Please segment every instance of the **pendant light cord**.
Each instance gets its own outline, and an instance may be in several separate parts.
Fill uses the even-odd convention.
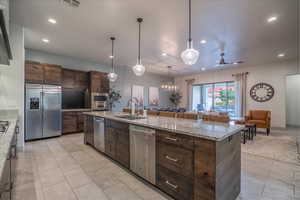
[[[189,37],[188,41],[189,45],[189,48],[191,48],[191,44],[192,40],[191,33],[192,32],[191,27],[191,0],[189,0]]]
[[[112,70],[113,74],[114,72],[114,42],[115,38],[113,37],[111,37],[112,43],[112,55],[111,53],[112,57],[111,61],[112,60],[111,62],[112,68]]]
[[[141,22],[144,20],[142,18],[138,18],[137,20],[139,24],[139,33],[138,48],[138,64],[141,64],[141,57],[140,50],[141,36]]]

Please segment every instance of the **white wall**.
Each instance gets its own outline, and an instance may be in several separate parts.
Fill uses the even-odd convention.
[[[133,84],[144,86],[144,98],[145,106],[149,105],[148,104],[148,90],[150,86],[159,87],[163,81],[173,81],[173,78],[168,77],[146,72],[142,77],[136,77],[130,67],[116,67],[116,72],[118,75],[117,81],[113,84],[110,85],[114,86],[118,91],[119,89],[122,97],[121,103],[117,105],[114,109],[114,111],[121,111],[123,107],[126,107],[129,99],[131,98],[131,88]],[[45,63],[62,65],[64,68],[75,69],[85,71],[92,71],[92,70],[104,72],[110,72],[110,67],[96,63],[72,57],[57,55],[45,52],[30,49],[26,49],[25,56],[26,60],[30,60]],[[169,99],[169,93],[164,91],[160,90],[160,106],[165,107],[171,106]]]
[[[13,56],[13,60],[11,61],[10,66],[6,66],[2,65],[0,67],[0,110],[13,109],[18,109],[20,117],[20,128],[19,143],[18,145],[22,147],[24,143],[24,83],[24,33],[23,28],[15,24],[10,24],[10,42]]]
[[[300,82],[300,74],[296,75],[293,75],[287,76],[286,83],[287,90],[286,93],[287,94],[286,105],[287,111],[286,109],[287,117],[287,125],[298,126],[300,127]]]
[[[195,78],[195,84],[211,83],[216,82],[228,81],[232,81],[235,79],[231,75],[240,72],[251,72],[248,76],[247,87],[248,94],[247,97],[247,110],[252,109],[259,109],[270,110],[272,114],[272,119],[271,123],[272,127],[285,127],[286,125],[286,83],[286,75],[291,74],[297,73],[298,69],[298,62],[294,60],[290,61],[281,62],[258,66],[240,67],[228,69],[221,70],[213,72],[207,72],[189,76],[176,77],[175,81],[183,95],[183,100],[181,106],[186,108],[187,104],[187,93],[186,84],[185,80]],[[259,103],[252,100],[249,94],[250,88],[255,84],[260,82],[264,82],[268,83],[273,86],[275,90],[275,94],[273,98],[269,101],[264,103]]]

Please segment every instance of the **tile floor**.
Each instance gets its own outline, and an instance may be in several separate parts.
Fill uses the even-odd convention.
[[[17,165],[17,170],[16,185],[13,194],[13,200],[161,200],[172,199],[151,186],[145,183],[90,147],[83,144],[83,134],[74,134],[57,138],[26,143],[24,151],[19,153]],[[242,147],[242,173],[241,194],[237,200],[300,200],[300,166],[296,162],[288,162],[277,159],[277,147],[281,147],[279,152],[286,150],[285,142],[281,142],[280,136],[276,142],[270,138],[276,135],[267,137],[262,135],[258,135],[253,142]],[[263,143],[264,147],[269,148],[273,148],[273,154],[265,153],[266,151],[257,147],[264,140],[266,141],[271,140],[270,144]],[[282,137],[293,137],[293,134],[281,132]]]

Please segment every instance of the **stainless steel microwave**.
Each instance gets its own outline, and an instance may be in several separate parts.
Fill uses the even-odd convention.
[[[92,110],[97,110],[101,111],[108,110],[108,93],[92,93],[91,96],[91,106]]]

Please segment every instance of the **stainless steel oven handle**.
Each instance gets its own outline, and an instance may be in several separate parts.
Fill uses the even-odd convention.
[[[167,180],[165,183],[170,186],[174,188],[175,189],[179,188],[178,187],[178,185],[175,185],[171,183]]]

